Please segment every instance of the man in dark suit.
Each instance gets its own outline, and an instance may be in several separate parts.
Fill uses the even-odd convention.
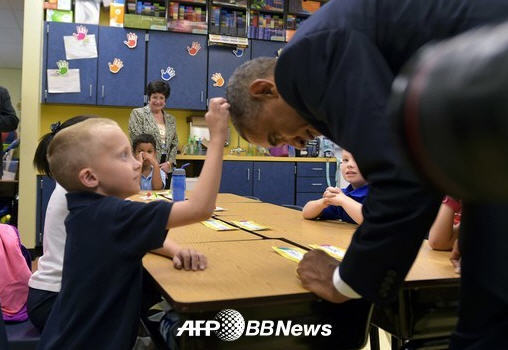
[[[0,87],[0,132],[12,131],[16,129],[18,125],[19,120],[16,115],[15,111],[11,103],[10,94],[9,96],[8,90],[1,86]],[[3,173],[2,161],[3,159],[3,153],[0,147],[0,178]],[[0,134],[0,145],[4,145],[3,144],[2,138]]]
[[[300,147],[321,133],[352,153],[370,186],[369,196],[364,203],[364,222],[357,230],[341,265],[320,251],[312,251],[306,254],[298,269],[303,286],[329,301],[342,302],[351,298],[364,297],[376,303],[388,302],[394,298],[415,258],[423,239],[436,215],[441,195],[424,187],[401,153],[397,135],[388,118],[386,109],[392,83],[402,66],[416,50],[429,41],[444,39],[484,24],[500,22],[508,18],[508,2],[499,0],[332,0],[307,20],[298,30],[278,59],[262,58],[245,63],[233,75],[228,83],[227,94],[233,124],[244,138],[251,142],[266,146],[289,144]],[[457,348],[484,348],[487,331],[498,320],[498,315],[491,315],[476,322],[469,322],[467,329],[461,329],[461,321],[452,344]],[[475,316],[462,313],[461,319]],[[506,311],[508,304],[503,304],[501,310]]]

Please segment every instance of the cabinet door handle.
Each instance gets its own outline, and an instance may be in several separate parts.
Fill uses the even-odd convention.
[[[92,97],[92,84],[90,84],[89,87],[89,96]]]
[[[258,181],[260,181],[261,173],[261,169],[258,169]]]
[[[247,168],[247,181],[250,181],[250,170],[251,169]]]
[[[321,183],[313,183],[310,185],[315,186],[323,186],[323,184]]]
[[[204,91],[202,90],[200,94],[200,102],[203,102],[204,100]]]
[[[313,168],[310,170],[317,171],[321,171],[324,169],[322,168]]]
[[[101,97],[104,98],[104,92],[105,90],[104,85],[102,85],[101,90]]]

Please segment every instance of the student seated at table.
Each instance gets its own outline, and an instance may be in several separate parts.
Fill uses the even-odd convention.
[[[67,233],[61,288],[42,334],[38,349],[131,349],[136,338],[141,302],[142,256],[147,252],[161,247],[168,233],[168,229],[205,220],[213,213],[221,175],[223,147],[226,137],[229,106],[223,98],[210,99],[209,111],[205,114],[211,138],[200,178],[188,200],[180,202],[155,201],[147,203],[124,200],[139,191],[139,184],[141,164],[134,158],[129,140],[116,123],[110,119],[91,118],[60,131],[49,144],[48,157],[51,173],[59,184],[66,190],[69,213],[65,221]]]
[[[132,139],[132,145],[135,156],[142,164],[140,184],[141,190],[160,190],[165,188],[166,180],[166,173],[161,169],[157,160],[156,145],[155,138],[149,134],[141,134]]]
[[[363,221],[362,204],[368,193],[368,185],[366,181],[363,177],[351,153],[343,149],[342,154],[342,160],[340,164],[340,170],[343,178],[351,184],[345,188],[341,189],[337,187],[328,187],[324,193],[322,198],[308,202],[304,207],[302,212],[304,219],[313,219],[317,218],[325,220],[338,219],[347,222],[361,224]]]
[[[450,259],[457,273],[460,273],[460,252],[458,248],[458,242],[462,207],[461,202],[449,196],[445,196],[443,200],[436,218],[429,231],[428,243],[431,248],[435,250],[452,250],[451,258]]]
[[[43,255],[39,258],[37,271],[29,278],[29,292],[27,306],[30,319],[37,328],[42,331],[61,287],[63,260],[67,234],[64,221],[68,214],[66,195],[66,190],[57,183],[48,203],[45,219],[43,241]],[[167,237],[162,247],[152,252],[172,258],[174,267],[178,269],[205,269],[208,261],[204,255],[192,249],[182,247],[171,239]],[[41,174],[51,176],[49,165],[46,154],[49,143],[58,132],[72,125],[97,116],[87,115],[80,115],[69,119],[62,123],[58,122],[51,126],[51,132],[43,136],[40,141],[34,156],[34,165]],[[143,302],[147,309],[158,301],[154,299],[151,289],[144,286]]]

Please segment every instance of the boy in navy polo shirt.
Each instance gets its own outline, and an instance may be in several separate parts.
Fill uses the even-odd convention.
[[[210,132],[210,139],[206,159],[197,185],[187,201],[173,203],[157,201],[146,204],[124,200],[139,191],[141,163],[134,158],[129,141],[117,124],[109,119],[93,118],[60,131],[51,142],[48,152],[48,158],[52,175],[68,192],[67,197],[69,214],[65,222],[67,233],[61,291],[58,296],[41,337],[38,349],[72,350],[109,349],[131,350],[135,340],[140,313],[142,270],[141,260],[144,253],[162,247],[169,228],[201,221],[208,218],[213,212],[221,176],[223,148],[226,136],[229,104],[222,98],[210,99],[209,111],[205,115]]]
[[[340,166],[341,173],[344,179],[351,183],[346,188],[342,189],[335,187],[328,187],[324,193],[323,198],[308,202],[303,209],[303,217],[307,219],[319,218],[324,220],[337,219],[347,222],[361,224],[363,221],[362,204],[368,193],[368,186],[366,181],[363,177],[351,153],[343,149],[342,154],[342,160]]]

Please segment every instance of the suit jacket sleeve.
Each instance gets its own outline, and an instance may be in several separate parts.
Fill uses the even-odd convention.
[[[15,111],[11,103],[11,100],[8,91],[4,88],[0,86],[0,131],[3,132],[12,131],[16,129],[18,125],[19,120],[16,115]]]
[[[284,99],[312,124],[338,144],[352,153],[356,160],[362,173],[369,183],[369,194],[363,205],[364,222],[357,230],[340,268],[340,277],[360,295],[374,302],[385,302],[394,298],[415,258],[424,237],[434,218],[439,206],[439,197],[423,187],[401,154],[396,135],[385,111],[393,76],[383,57],[370,39],[364,33],[353,30],[348,31],[339,29],[314,32],[289,44],[284,50],[277,64],[275,75],[276,84]]]

